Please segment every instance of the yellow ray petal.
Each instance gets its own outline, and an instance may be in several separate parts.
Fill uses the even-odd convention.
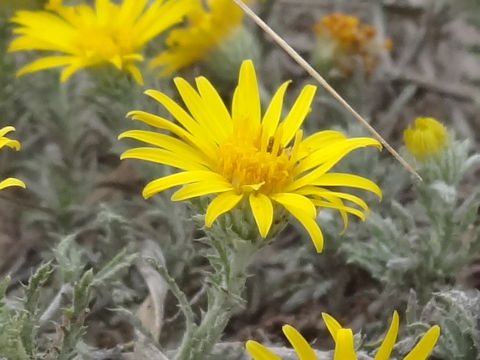
[[[171,132],[179,137],[197,148],[199,152],[203,152],[205,154],[211,159],[216,159],[216,151],[210,147],[204,147],[205,143],[204,139],[200,137],[195,137],[188,132],[184,129],[170,121],[166,119],[156,115],[143,111],[136,110],[128,113],[127,116],[131,116],[133,120],[138,120],[143,122],[147,124],[158,128],[167,130]]]
[[[357,360],[356,355],[354,349],[353,338],[353,334],[351,329],[342,328],[338,330],[336,338],[336,343],[334,356],[334,360]]]
[[[312,218],[316,217],[316,210],[311,200],[304,196],[299,194],[293,193],[278,193],[271,195],[271,198],[276,201],[285,206],[289,206],[289,208],[295,208],[304,212]]]
[[[182,21],[184,16],[191,6],[192,0],[178,0],[176,1],[155,1],[150,6],[137,21],[134,27],[134,33],[139,35],[136,40],[139,45],[143,45],[171,26]]]
[[[63,82],[67,81],[72,75],[84,67],[88,65],[80,60],[76,60],[62,70],[60,76],[60,81]]]
[[[296,194],[297,193],[308,196],[309,195],[314,195],[320,197],[325,197],[325,198],[333,196],[350,201],[357,205],[367,213],[369,209],[367,204],[364,200],[357,196],[350,194],[342,192],[332,191],[328,189],[314,186],[307,186],[300,189],[296,190]]]
[[[325,130],[313,134],[307,137],[303,140],[302,145],[310,150],[316,150],[322,147],[326,147],[333,142],[336,142],[341,140],[345,140],[346,138],[344,134],[338,131],[332,130]]]
[[[8,187],[14,187],[12,186],[26,188],[26,186],[24,182],[18,179],[14,178],[8,178],[1,181],[0,182],[0,190],[1,190]]]
[[[264,115],[262,122],[262,142],[268,142],[269,138],[274,135],[276,129],[278,125],[282,111],[284,95],[288,86],[292,81],[286,81],[280,86],[274,95]]]
[[[58,16],[52,13],[44,11],[19,11],[11,18],[11,22],[20,25],[13,30],[14,33],[20,35],[19,39],[26,38],[24,39],[40,40],[42,48],[45,43],[51,43],[57,50],[72,53],[75,49],[71,43],[75,30],[70,24]],[[17,51],[17,44],[15,41],[9,48],[9,52]],[[48,27],[44,25],[48,23]]]
[[[312,185],[325,186],[344,186],[362,189],[369,191],[377,195],[381,200],[382,196],[382,192],[380,188],[374,182],[370,180],[357,175],[350,174],[344,173],[328,173],[323,175],[318,179],[312,182]]]
[[[141,13],[144,8],[146,4],[147,0],[124,0],[121,6],[118,18],[117,20],[119,24],[123,24],[125,26],[131,26]]]
[[[205,223],[207,227],[210,227],[216,219],[222,214],[229,211],[239,203],[243,197],[243,194],[238,194],[234,191],[228,191],[220,194],[212,200],[207,209],[205,217]]]
[[[175,153],[183,154],[191,160],[205,165],[214,166],[214,164],[206,156],[190,145],[174,137],[164,134],[151,131],[139,130],[131,130],[121,133],[118,137],[118,139],[129,138],[137,140],[169,150]]]
[[[280,126],[282,127],[283,133],[281,141],[282,145],[287,145],[294,136],[306,117],[310,110],[310,106],[316,91],[316,86],[312,85],[306,85],[302,90],[300,94],[296,100],[290,111]]]
[[[75,61],[75,57],[69,56],[49,56],[40,58],[24,66],[17,71],[16,75],[21,76],[28,73],[35,72],[41,70],[62,66],[70,64]]]
[[[322,317],[330,334],[335,342],[337,341],[337,334],[340,329],[342,329],[342,327],[338,321],[330,315],[326,313],[322,313]]]
[[[285,335],[290,343],[297,353],[299,360],[318,360],[314,352],[307,341],[305,339],[295,328],[289,325],[283,325],[282,330]]]
[[[148,90],[144,93],[153,98],[164,106],[183,127],[191,134],[190,138],[197,144],[199,148],[211,157],[216,158],[216,148],[212,138],[204,128],[194,119],[179,105],[173,100],[162,92],[155,90]]]
[[[266,237],[271,227],[273,219],[273,208],[272,204],[270,200],[266,195],[259,193],[250,193],[249,200],[253,215],[259,230],[261,236],[264,238]]]
[[[324,207],[331,208],[337,210],[340,214],[343,220],[344,226],[340,234],[343,234],[346,230],[348,226],[348,217],[347,210],[353,209],[356,212],[360,213],[364,220],[364,215],[360,210],[344,206],[343,202],[340,198],[332,196],[328,200],[327,202],[317,199],[312,199],[312,201],[316,207]]]
[[[233,124],[231,116],[226,107],[222,99],[215,88],[213,86],[205,77],[201,76],[196,78],[196,82],[199,93],[204,103],[204,105],[207,109],[211,109],[210,112],[215,115],[211,120],[217,125],[218,125],[223,137],[226,138],[232,135],[233,128]]]
[[[160,129],[164,129],[169,131],[183,139],[192,143],[192,144],[196,144],[195,140],[191,134],[184,129],[170,121],[162,117],[143,111],[138,110],[134,110],[127,113],[127,117],[132,117],[133,120],[138,120],[143,122],[149,125],[156,127]]]
[[[142,76],[141,72],[138,67],[133,64],[129,63],[130,64],[125,65],[125,69],[130,73],[132,77],[136,82],[138,84],[141,86],[145,85],[144,84],[143,76]]]
[[[163,149],[147,147],[136,148],[130,149],[121,154],[120,159],[136,159],[148,161],[156,163],[160,163],[174,167],[184,170],[205,170],[204,166],[198,163],[186,158],[181,154],[177,154]]]
[[[436,343],[440,334],[440,330],[439,326],[435,325],[428,330],[422,338],[417,344],[403,360],[425,360],[428,356],[432,350]]]
[[[299,162],[295,169],[295,173],[298,174],[310,169],[317,168],[309,174],[316,172],[327,172],[338,162],[349,153],[361,147],[372,146],[378,147],[380,144],[376,139],[368,138],[351,138],[339,142],[334,146],[330,146],[326,148],[322,148],[319,150],[312,153]]]
[[[15,131],[15,127],[11,126],[6,126],[0,129],[0,137],[2,137],[6,135],[6,134],[10,132]]]
[[[198,136],[203,136],[212,138],[217,144],[220,144],[226,140],[226,133],[221,130],[222,129],[217,120],[216,114],[212,114],[209,108],[205,106],[201,97],[200,96],[187,81],[182,78],[178,77],[173,80],[184,103],[193,117],[197,122],[202,131]]]
[[[234,123],[243,122],[248,122],[247,128],[251,130],[251,131],[258,128],[260,124],[261,115],[260,102],[258,87],[254,66],[252,60],[243,60],[240,70],[238,85],[234,93],[232,105],[232,117]]]
[[[362,211],[352,207],[341,205],[339,205],[343,203],[339,203],[340,199],[336,198],[337,197],[332,197],[330,202],[323,201],[319,200],[312,200],[313,203],[318,207],[324,207],[331,208],[337,210],[341,212],[344,211],[353,215],[354,215],[363,221],[365,221],[365,215]]]
[[[21,147],[20,143],[16,140],[8,139],[10,138],[0,137],[0,148],[4,147],[5,146],[9,147],[18,151]]]
[[[256,341],[248,340],[245,345],[247,351],[254,360],[283,360],[265,347]]]
[[[383,341],[374,358],[374,360],[388,360],[392,351],[397,337],[399,325],[399,319],[398,312],[394,311],[391,323]]]
[[[167,111],[171,113],[176,120],[188,131],[193,135],[201,136],[205,135],[204,131],[194,118],[193,118],[179,105],[175,101],[165,94],[157,90],[150,89],[143,92],[147,95],[151,97],[157,101],[164,106]],[[178,82],[179,78],[174,79]]]
[[[228,191],[233,190],[233,186],[225,180],[215,180],[217,181],[196,182],[198,183],[189,184],[184,186],[179,190],[174,193],[171,198],[172,201],[179,201],[184,200],[195,197],[216,193],[220,193]]]
[[[162,177],[154,180],[148,183],[144,188],[142,194],[144,198],[148,198],[157,193],[165,190],[172,187],[189,183],[194,182],[203,181],[218,180],[222,177],[214,172],[208,171],[203,171],[187,171],[173,174]]]
[[[314,205],[309,199],[297,194],[275,194],[271,195],[271,199],[278,202],[302,224],[307,231],[311,238],[317,252],[321,252],[323,248],[323,235],[318,225],[314,219],[316,212]],[[306,200],[300,200],[300,198],[304,198]],[[314,212],[312,217],[312,207]]]

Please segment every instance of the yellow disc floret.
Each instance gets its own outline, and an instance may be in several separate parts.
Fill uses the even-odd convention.
[[[270,194],[283,188],[293,179],[292,171],[293,165],[287,152],[287,150],[280,146],[279,141],[275,141],[274,137],[270,137],[266,146],[258,147],[250,143],[238,139],[228,141],[219,147],[219,160],[218,162],[219,170],[225,178],[229,180],[238,191],[259,191],[266,194]]]

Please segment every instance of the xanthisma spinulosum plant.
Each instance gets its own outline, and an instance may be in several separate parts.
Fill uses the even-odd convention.
[[[109,359],[304,360],[472,360],[480,354],[478,275],[479,224],[477,96],[480,75],[465,74],[458,38],[446,63],[443,54],[462,19],[457,16],[451,28],[448,19],[459,2],[373,2],[244,1],[321,72],[347,101],[393,145],[405,142],[401,152],[424,180],[411,179],[384,153],[376,140],[364,136],[344,108],[309,84],[303,73],[231,0],[0,0],[0,278],[0,359],[65,360]],[[461,41],[471,54],[478,53],[478,39],[462,30]],[[136,125],[122,118],[130,109]],[[119,155],[147,161],[120,161]]]
[[[287,115],[281,120],[284,94],[290,82],[286,82],[278,89],[263,115],[254,65],[251,60],[245,60],[240,68],[238,84],[234,93],[230,113],[215,89],[205,77],[196,77],[196,90],[186,80],[176,77],[174,81],[188,112],[161,91],[147,90],[147,94],[164,106],[175,117],[176,123],[159,116],[139,110],[131,111],[129,116],[162,130],[170,131],[171,135],[153,131],[131,130],[120,134],[118,138],[132,138],[154,146],[129,149],[121,155],[122,159],[133,158],[172,166],[182,171],[153,180],[144,187],[143,194],[145,198],[175,186],[183,186],[172,195],[172,200],[179,201],[200,197],[198,210],[204,218],[206,242],[214,251],[208,257],[214,270],[208,281],[208,308],[199,325],[187,323],[187,331],[177,359],[195,359],[205,357],[221,336],[232,311],[241,299],[247,276],[246,269],[255,254],[285,226],[288,213],[298,220],[309,234],[318,253],[323,250],[323,235],[316,221],[317,209],[330,208],[337,210],[347,227],[349,213],[364,220],[368,205],[356,195],[329,189],[333,186],[345,186],[368,190],[381,197],[381,191],[375,183],[358,175],[330,172],[331,168],[352,150],[366,146],[381,147],[377,140],[365,137],[347,138],[340,132],[328,130],[315,133],[303,139],[302,124],[310,109],[316,88],[310,84],[304,87]],[[216,195],[203,210],[204,200],[212,194]]]

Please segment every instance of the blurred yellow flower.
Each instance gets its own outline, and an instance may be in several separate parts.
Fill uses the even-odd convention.
[[[7,126],[0,129],[0,149],[4,147],[4,146],[9,147],[16,150],[20,150],[20,143],[16,140],[12,140],[5,136],[8,133],[16,129],[12,126]],[[25,184],[21,180],[14,178],[8,178],[0,181],[0,190],[9,187],[16,186],[25,188]]]
[[[431,155],[438,154],[442,149],[446,147],[448,139],[448,134],[446,129],[442,124],[432,117],[417,117],[413,128],[410,126],[404,130],[403,136],[405,144],[409,152],[417,158],[419,159],[423,159]]]
[[[368,24],[361,23],[359,19],[355,16],[336,12],[323,17],[314,25],[313,29],[319,38],[333,42],[334,46],[334,55],[337,64],[342,71],[348,75],[353,71],[354,63],[353,56],[359,56],[367,73],[370,74],[379,62],[379,51],[383,49],[390,50],[393,44],[390,39],[385,40],[383,44],[379,44],[375,39],[377,33],[376,28]],[[326,46],[323,42],[321,46]]]
[[[322,316],[332,337],[335,342],[334,360],[357,360],[354,347],[353,333],[351,329],[343,328],[334,318],[327,314],[323,313]],[[415,346],[402,360],[425,360],[431,352],[440,334],[440,328],[436,325],[429,329]],[[296,329],[289,325],[284,325],[282,328],[283,332],[301,360],[316,360],[317,358],[313,350],[305,339]],[[388,360],[393,349],[397,337],[399,325],[399,318],[397,312],[394,312],[392,322],[382,343],[376,353],[374,360]],[[281,358],[259,343],[255,341],[250,340],[246,342],[246,348],[249,354],[256,360],[281,360]]]
[[[362,199],[354,195],[326,188],[330,186],[346,186],[364,189],[381,196],[381,191],[375,183],[362,177],[350,174],[327,172],[353,149],[366,146],[382,147],[377,140],[365,137],[348,139],[338,131],[320,131],[304,139],[300,127],[309,111],[317,87],[310,85],[305,86],[284,120],[280,122],[284,94],[289,83],[285,82],[277,91],[262,118],[259,91],[252,60],[244,60],[240,70],[238,85],[234,93],[231,114],[215,89],[205,77],[196,78],[197,91],[182,78],[176,77],[174,81],[188,112],[163,93],[155,90],[147,90],[147,94],[162,104],[177,121],[178,125],[159,116],[138,110],[128,113],[134,119],[171,132],[173,136],[151,131],[133,130],[122,133],[119,137],[136,139],[155,146],[130,149],[122,154],[120,158],[135,158],[172,166],[184,171],[150,181],[142,191],[145,198],[171,187],[184,185],[172,195],[172,200],[177,201],[212,194],[219,194],[209,204],[205,217],[206,226],[210,227],[217,217],[233,208],[245,198],[249,201],[252,213],[262,237],[266,237],[271,227],[274,215],[274,206],[282,206],[296,218],[307,230],[318,252],[323,248],[323,237],[316,220],[316,208],[324,207],[338,210],[347,226],[347,212],[364,219],[368,206]],[[345,205],[344,199],[354,204],[360,208]]]
[[[314,26],[315,33],[322,35],[326,33],[338,42],[340,46],[347,48],[354,45],[354,42],[358,42],[360,33],[364,33],[364,24],[361,29],[359,26],[360,22],[357,17],[340,13],[332,13],[321,18]],[[370,38],[375,35],[375,29],[371,27],[368,27],[369,30],[367,34]],[[363,39],[366,36],[362,36]]]
[[[153,59],[150,64],[151,68],[161,67],[160,75],[168,75],[199,60],[204,59],[210,51],[217,46],[237,27],[242,23],[243,13],[241,9],[231,0],[207,0],[206,2],[208,9],[205,8],[201,0],[196,0],[195,6],[192,6],[190,11],[187,16],[188,22],[187,26],[178,28],[171,31],[166,42],[168,48]]]
[[[18,35],[9,46],[9,52],[29,50],[56,51],[58,54],[42,57],[24,66],[17,72],[17,76],[54,67],[64,67],[60,77],[63,82],[77,71],[86,67],[103,64],[111,64],[121,70],[128,72],[140,84],[144,84],[141,73],[135,62],[144,60],[141,52],[144,45],[169,27],[179,22],[190,8],[190,0],[154,0],[146,8],[147,0],[123,0],[120,5],[108,0],[96,0],[94,8],[84,4],[73,6],[64,6],[61,0],[50,0],[43,11],[18,11],[10,20],[17,25],[13,32]]]

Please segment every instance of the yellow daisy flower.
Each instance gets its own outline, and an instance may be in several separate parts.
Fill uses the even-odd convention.
[[[0,129],[0,149],[4,147],[4,146],[9,147],[16,150],[20,150],[20,143],[16,140],[9,139],[5,135],[10,132],[16,129],[12,126],[7,126]],[[9,187],[16,186],[25,188],[25,184],[21,180],[14,178],[8,178],[0,181],[0,190]]]
[[[381,147],[377,140],[365,137],[347,139],[342,133],[330,130],[318,132],[304,139],[300,127],[309,111],[317,87],[310,85],[305,86],[286,117],[280,122],[284,94],[290,81],[285,82],[277,91],[262,117],[260,99],[254,66],[251,60],[245,60],[241,66],[238,84],[233,97],[231,114],[227,109],[220,96],[208,80],[203,77],[196,78],[197,91],[183,78],[175,77],[174,82],[188,111],[184,109],[165,94],[155,90],[147,90],[146,94],[158,101],[171,113],[178,125],[159,116],[138,110],[130,112],[129,116],[160,129],[169,131],[173,135],[141,130],[133,130],[122,133],[119,137],[136,139],[154,146],[129,149],[121,155],[122,159],[135,158],[172,166],[183,171],[151,181],[145,187],[142,194],[146,199],[156,193],[175,186],[184,185],[172,195],[173,202],[211,194],[218,194],[209,204],[205,217],[205,225],[210,228],[217,217],[233,208],[245,198],[249,203],[261,237],[267,237],[272,224],[275,206],[282,206],[303,225],[311,237],[317,251],[322,251],[323,237],[316,220],[316,209],[324,207],[338,210],[347,226],[347,214],[351,213],[363,219],[369,206],[358,196],[327,188],[331,186],[346,186],[368,190],[381,197],[381,191],[375,183],[358,175],[339,173],[329,173],[330,169],[349,152],[359,147],[370,146]],[[354,204],[360,208],[345,204],[344,199]]]
[[[417,158],[419,159],[423,159],[431,155],[438,154],[447,144],[448,136],[446,128],[439,122],[435,119],[431,117],[417,117],[413,128],[410,126],[404,130],[403,136],[405,144],[409,152]]]
[[[9,51],[39,50],[60,52],[59,54],[42,57],[24,66],[17,72],[17,76],[54,67],[64,67],[60,77],[63,82],[79,69],[102,64],[112,64],[117,68],[128,72],[139,84],[143,84],[142,74],[134,62],[143,61],[141,50],[144,45],[172,25],[180,21],[190,7],[189,0],[155,0],[146,8],[148,0],[124,0],[120,5],[108,0],[96,0],[93,8],[85,4],[74,6],[64,6],[61,0],[50,0],[44,11],[18,11],[10,20],[17,25],[13,32],[19,36],[10,43]]]
[[[335,342],[335,348],[333,360],[357,360],[354,347],[353,333],[351,329],[343,328],[334,318],[327,314],[323,313],[322,316],[332,337]],[[440,334],[440,328],[436,325],[429,329],[415,346],[402,360],[425,360],[431,352]],[[282,328],[283,332],[296,352],[300,360],[317,360],[315,353],[306,340],[296,329],[289,325],[284,325]],[[374,360],[388,360],[393,349],[398,332],[399,324],[399,319],[398,314],[395,310],[390,326],[380,347],[377,351]],[[246,342],[246,348],[249,354],[256,360],[281,360],[281,358],[259,343],[255,341],[250,340]]]
[[[188,22],[188,26],[172,30],[169,35],[166,42],[168,49],[162,52],[153,59],[150,64],[151,68],[162,67],[160,75],[168,75],[178,70],[206,57],[209,51],[217,46],[237,27],[242,23],[243,13],[241,9],[231,0],[207,0],[208,9],[205,9],[201,1],[197,0],[195,4],[191,9],[187,16]]]

